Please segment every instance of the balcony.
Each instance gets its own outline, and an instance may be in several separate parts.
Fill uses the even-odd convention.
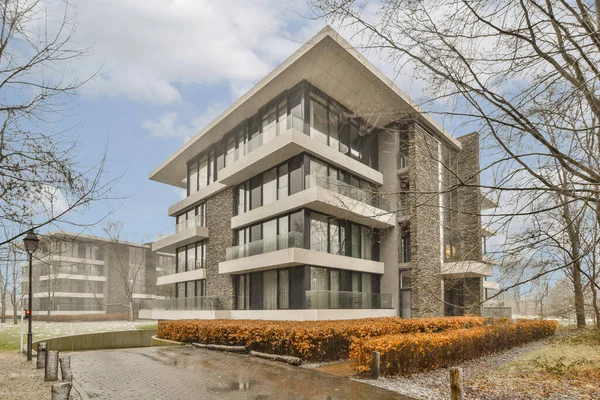
[[[200,260],[196,260],[196,269],[183,272],[176,273],[162,276],[158,277],[156,283],[158,286],[196,280],[206,279],[206,272],[204,266]]]
[[[78,274],[60,273],[55,274],[47,275],[41,275],[39,278],[40,281],[52,280],[57,279],[72,280],[95,281],[102,282],[106,282],[107,279],[106,276],[101,276],[85,274]]]
[[[305,304],[307,309],[392,309],[392,294],[367,293],[338,291],[312,290],[305,291]]]
[[[493,269],[490,264],[482,261],[473,261],[465,260],[467,261],[448,262],[442,263],[441,274],[446,277],[455,277],[472,278],[489,277],[493,275]]]
[[[233,156],[234,162],[222,169],[219,173],[221,183],[227,185],[236,185],[301,153],[306,152],[331,163],[342,169],[347,170],[373,183],[381,185],[383,181],[383,175],[378,171],[369,167],[305,134],[297,128],[293,127],[275,137],[272,133],[265,132],[261,133],[235,152]]]
[[[374,203],[381,207],[388,207],[384,201],[374,198],[373,194],[342,182],[331,180],[327,183],[323,182],[324,187],[314,186],[282,199],[269,204],[233,217],[231,221],[231,229],[236,229],[270,217],[302,208],[307,208],[336,217],[376,228],[386,229],[395,226],[395,215],[383,209],[368,204],[367,202]]]
[[[141,309],[144,310],[222,310],[230,308],[231,298],[212,296],[204,296],[202,297],[170,298],[170,299],[143,300],[141,304]]]
[[[152,243],[152,251],[157,252],[159,251],[165,253],[175,254],[177,248],[189,244],[208,238],[208,229],[205,225],[205,220],[204,216],[197,215],[192,219],[176,224],[174,228],[175,233],[168,235],[161,235],[156,242]]]
[[[219,263],[219,274],[229,274],[244,273],[289,266],[308,265],[327,267],[355,271],[383,274],[384,270],[384,264],[380,262],[305,249],[303,233],[298,232],[289,232],[284,234],[238,246],[231,247],[226,250],[226,261]]]

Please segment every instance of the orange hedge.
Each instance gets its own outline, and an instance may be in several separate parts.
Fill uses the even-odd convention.
[[[369,365],[372,351],[380,351],[380,370],[382,374],[388,376],[400,374],[406,375],[411,373],[456,365],[464,361],[487,354],[503,350],[554,334],[558,326],[558,322],[541,320],[519,320],[514,323],[491,324],[465,329],[451,330],[440,333],[415,333],[399,335],[390,335],[373,338],[358,338],[354,340],[350,348],[350,354],[356,373],[365,374],[369,372]]]
[[[369,338],[392,334],[401,334],[425,332],[432,333],[450,330],[482,326],[489,320],[479,317],[469,316],[465,317],[449,317],[405,320],[397,317],[361,319],[337,321],[307,321],[303,322],[289,321],[235,320],[195,320],[159,321],[157,336],[163,339],[185,342],[197,342],[209,344],[236,345],[244,345],[253,350],[275,354],[297,356],[306,360],[317,361],[335,360],[348,358],[350,344],[356,338]]]

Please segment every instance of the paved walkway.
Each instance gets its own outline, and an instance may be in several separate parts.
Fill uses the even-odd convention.
[[[178,347],[162,347],[71,353],[74,384],[84,400],[91,399],[153,400],[226,399],[293,399],[346,400],[371,399],[386,400],[391,399],[410,400],[398,394],[345,378],[332,376],[316,371],[299,368],[242,355],[224,353],[182,346]]]

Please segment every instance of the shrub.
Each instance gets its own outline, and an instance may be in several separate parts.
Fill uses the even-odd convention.
[[[289,321],[235,320],[194,320],[162,321],[158,323],[157,337],[164,339],[185,342],[199,342],[209,344],[244,345],[253,350],[275,354],[296,356],[311,361],[324,361],[348,358],[350,345],[355,338],[370,338],[384,335],[426,332],[431,333],[480,326],[486,322],[485,318],[468,316],[405,320],[397,317],[333,321],[307,321],[303,322]]]
[[[350,355],[356,372],[363,374],[368,372],[372,351],[380,351],[381,373],[388,376],[400,374],[406,374],[456,365],[464,361],[519,345],[554,334],[558,326],[558,322],[554,321],[534,320],[536,321],[518,321],[513,323],[488,324],[465,329],[450,330],[438,333],[414,333],[399,335],[389,335],[373,338],[358,338],[354,340],[350,348]]]

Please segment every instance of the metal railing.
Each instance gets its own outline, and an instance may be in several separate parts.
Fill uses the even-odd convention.
[[[209,296],[204,296],[200,297],[173,298],[167,299],[142,300],[141,305],[141,309],[166,310],[220,310],[231,309],[231,305],[232,299],[227,297]]]
[[[307,188],[311,187],[314,185],[321,187],[352,199],[369,205],[378,208],[385,210],[389,210],[389,202],[381,196],[378,192],[366,190],[349,184],[327,175],[319,174],[310,174],[308,178],[308,183]]]
[[[307,309],[392,309],[392,294],[386,294],[338,291],[316,290],[309,290],[305,292],[305,303]]]
[[[291,231],[287,233],[263,239],[240,245],[227,248],[226,253],[226,260],[229,261],[250,256],[267,253],[279,250],[291,248],[304,248],[304,236],[302,232]]]

